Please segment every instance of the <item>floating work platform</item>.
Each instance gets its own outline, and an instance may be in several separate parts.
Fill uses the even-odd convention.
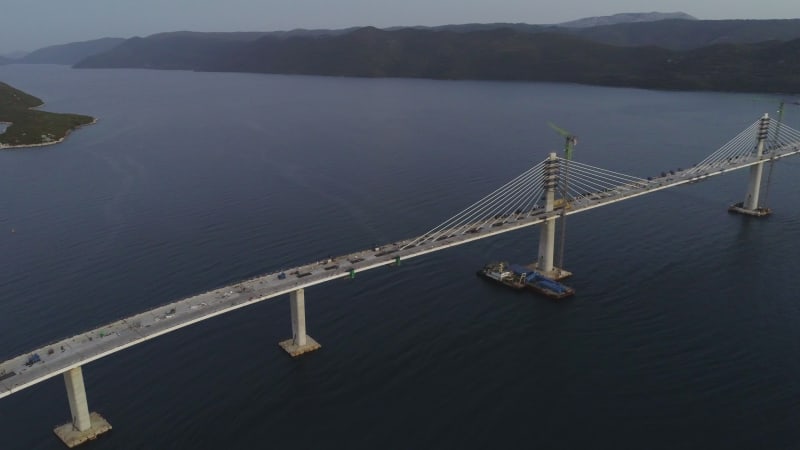
[[[87,441],[96,439],[98,436],[111,430],[113,428],[99,413],[93,412],[90,414],[91,420],[91,427],[84,431],[76,430],[72,422],[59,426],[54,429],[55,434],[62,440],[67,447],[73,448]]]
[[[526,286],[530,289],[540,294],[552,299],[557,300],[573,296],[576,291],[572,288],[562,284],[555,280],[546,277],[537,272],[532,272],[525,275],[526,279]]]
[[[759,217],[770,215],[772,212],[770,208],[763,207],[759,207],[753,210],[744,208],[742,202],[731,205],[728,209],[729,212],[737,213],[750,216]]]
[[[538,272],[532,271],[525,266],[502,262],[488,264],[476,274],[497,283],[503,284],[516,290],[527,288],[552,299],[560,299],[569,297],[575,294],[575,290],[550,278],[545,277]]]
[[[544,271],[537,269],[535,262],[526,266],[531,272],[535,272],[547,278],[558,281],[572,276],[573,273],[563,269],[554,266],[551,271]]]

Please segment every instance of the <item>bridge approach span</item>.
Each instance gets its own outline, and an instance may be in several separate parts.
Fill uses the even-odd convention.
[[[558,218],[677,186],[702,181],[714,176],[751,167],[751,179],[748,194],[754,209],[758,204],[758,189],[763,164],[800,153],[800,132],[784,126],[770,127],[767,115],[696,166],[685,170],[670,171],[646,179],[634,177],[559,158],[554,154],[480,201],[423,235],[374,248],[266,274],[154,308],[50,344],[0,363],[0,399],[62,373],[65,377],[74,424],[57,428],[56,432],[70,446],[69,440],[60,435],[59,428],[80,434],[80,439],[93,438],[94,413],[89,417],[80,369],[85,364],[159,336],[224,313],[290,293],[294,347],[306,345],[303,289],[337,279],[352,278],[357,273],[389,265],[399,265],[402,261],[496,235],[542,224],[544,233]],[[559,208],[554,208],[554,192],[562,182]],[[750,138],[754,132],[758,137],[757,150],[753,150]],[[552,237],[549,237],[549,256],[552,260]],[[559,172],[563,172],[564,180],[558,181]],[[543,257],[540,236],[540,263]],[[760,212],[748,207],[745,212]]]
[[[132,346],[212,317],[295,291],[337,279],[348,278],[356,273],[394,264],[398,262],[459,245],[555,220],[562,214],[561,210],[545,211],[536,205],[532,210],[470,222],[467,226],[460,224],[451,228],[440,228],[436,232],[378,247],[271,273],[196,295],[143,312],[50,344],[0,363],[0,398],[4,397],[69,370]],[[759,157],[752,155],[724,159],[713,165],[701,166],[649,179],[640,179],[593,192],[584,192],[571,197],[566,214],[570,215],[684,184],[702,181],[711,177],[800,153],[800,142],[793,142],[771,150],[769,154]],[[27,365],[33,353],[37,355],[40,361]]]

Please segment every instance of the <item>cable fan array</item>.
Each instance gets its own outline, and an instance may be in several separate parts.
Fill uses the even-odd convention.
[[[490,226],[494,222],[498,222],[513,215],[524,218],[542,209],[543,203],[541,199],[544,193],[544,168],[550,159],[546,159],[532,167],[496,190],[407,244],[404,248],[423,244],[427,242],[439,240],[455,235],[475,232],[486,226]]]
[[[578,204],[601,198],[624,195],[632,191],[637,191],[647,187],[649,182],[644,179],[574,161],[559,158],[559,162],[563,168],[561,173],[565,174],[566,183],[562,183],[561,198],[570,203]],[[563,185],[567,186],[567,193],[563,192]],[[567,209],[571,208],[567,204]]]
[[[693,167],[684,171],[680,169],[658,179],[644,179],[562,158],[546,159],[535,165],[501,187],[402,247],[408,248],[467,234],[478,233],[489,228],[530,219],[544,219],[547,215],[545,208],[545,196],[548,186],[553,186],[557,195],[553,209],[566,212],[601,202],[610,201],[656,187],[663,189],[678,180],[682,183],[722,169],[743,165],[757,160],[757,139],[760,133],[765,134],[764,158],[768,159],[789,152],[800,152],[800,132],[771,118],[763,118],[755,122],[726,144]]]
[[[545,214],[545,198],[548,174],[555,177],[558,181],[555,186],[557,194],[555,209],[566,207],[586,199],[596,200],[601,197],[616,196],[635,189],[641,189],[647,185],[647,180],[561,158],[552,160],[548,158],[534,166],[496,190],[407,244],[403,248],[411,247],[460,235],[476,233],[487,228],[524,220],[534,216],[538,217]],[[568,192],[563,192],[566,184]],[[566,176],[569,183],[563,182]]]
[[[788,149],[797,149],[800,141],[800,132],[772,118],[758,120],[727,143],[692,168],[687,169],[687,173],[699,173],[710,172],[716,169],[734,164],[751,162],[757,159],[757,139],[762,120],[766,121],[767,133],[764,153],[764,157],[769,158],[771,154],[775,154]]]

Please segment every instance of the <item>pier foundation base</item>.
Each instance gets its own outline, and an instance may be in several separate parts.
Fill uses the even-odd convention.
[[[738,204],[731,205],[728,209],[729,212],[741,214],[750,216],[759,217],[763,217],[771,214],[771,209],[764,207],[758,207],[754,209],[748,209],[743,207],[743,203],[736,203]]]
[[[287,353],[293,357],[296,357],[305,353],[311,352],[321,348],[321,345],[312,338],[306,334],[305,339],[305,344],[301,345],[297,345],[293,339],[289,339],[284,341],[279,342],[279,346],[284,349]]]
[[[55,434],[62,440],[67,447],[72,448],[77,446],[87,441],[96,439],[100,435],[112,429],[111,425],[98,413],[92,412],[90,415],[91,424],[89,428],[83,431],[77,430],[72,422],[59,426],[54,429]]]

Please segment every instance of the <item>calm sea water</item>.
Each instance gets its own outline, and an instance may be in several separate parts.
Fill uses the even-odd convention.
[[[762,221],[727,214],[726,205],[742,199],[747,182],[744,171],[569,217],[566,260],[578,296],[560,303],[490,285],[473,275],[488,260],[532,261],[536,256],[538,229],[512,233],[307,290],[308,333],[323,345],[322,350],[293,361],[276,344],[291,335],[287,299],[277,299],[207,321],[84,366],[90,407],[107,417],[115,429],[86,448],[99,449],[477,449],[513,447],[549,449],[786,449],[800,446],[800,276],[800,160],[776,164],[767,201],[776,214]],[[545,123],[550,120],[579,135],[576,160],[643,177],[697,162],[777,105],[778,99],[754,100],[752,95],[664,92],[555,84],[337,78],[131,70],[73,70],[61,66],[0,66],[0,79],[43,99],[47,110],[91,114],[100,120],[57,146],[0,152],[0,358],[15,356],[45,343],[172,300],[275,269],[420,234],[560,148],[562,141]],[[62,449],[51,429],[70,418],[61,376],[0,400],[0,449]],[[800,128],[800,111],[787,111],[787,124]]]

